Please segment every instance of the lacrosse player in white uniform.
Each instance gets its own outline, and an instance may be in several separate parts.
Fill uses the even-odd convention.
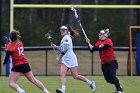
[[[56,92],[59,93],[66,93],[66,74],[69,69],[71,71],[71,75],[72,75],[74,79],[80,80],[89,83],[87,84],[91,87],[92,91],[95,91],[96,87],[95,85],[95,81],[91,81],[87,79],[87,78],[83,76],[78,74],[78,69],[77,71],[78,65],[77,58],[74,52],[73,51],[73,47],[72,38],[76,37],[78,34],[72,27],[68,25],[65,25],[61,27],[60,30],[61,36],[63,37],[61,41],[61,43],[59,47],[54,44],[52,44],[52,47],[56,49],[61,52],[60,56],[56,59],[60,62],[61,65],[60,72],[61,83],[62,85],[61,89],[56,89]]]

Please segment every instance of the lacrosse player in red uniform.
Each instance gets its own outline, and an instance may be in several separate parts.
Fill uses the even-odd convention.
[[[93,92],[94,91],[95,91],[96,88],[95,83],[94,81],[91,81],[87,79],[87,78],[83,76],[78,74],[78,65],[77,58],[74,52],[73,51],[73,47],[72,38],[76,37],[77,36],[77,32],[69,25],[63,25],[60,29],[60,31],[62,38],[60,45],[60,47],[58,47],[54,44],[51,46],[53,47],[61,52],[61,54],[58,60],[58,62],[59,60],[61,64],[59,65],[61,65],[60,72],[62,86],[61,89],[56,89],[56,92],[59,93],[66,93],[66,75],[68,71],[69,70],[70,70],[72,75],[74,79],[80,80],[85,82],[89,85]]]
[[[26,91],[21,88],[20,87],[16,82],[19,78],[21,75],[22,74],[32,83],[42,90],[43,92],[44,93],[50,93],[39,80],[36,79],[33,74],[28,63],[28,61],[24,54],[24,48],[23,43],[19,40],[20,36],[20,32],[15,30],[14,29],[11,33],[10,31],[10,38],[11,40],[7,46],[6,50],[6,54],[3,64],[4,65],[8,62],[10,55],[12,59],[13,68],[12,66],[11,72],[9,78],[9,82],[8,82],[10,87],[15,90],[19,93],[26,93],[24,92]]]
[[[101,64],[102,64],[101,66],[104,77],[107,82],[111,84],[114,84],[116,88],[115,93],[122,93],[123,90],[122,89],[120,85],[120,83],[117,77],[116,76],[116,70],[118,69],[118,65],[117,60],[115,54],[113,50],[113,43],[111,39],[107,37],[111,34],[109,34],[109,29],[104,29],[106,30],[101,30],[99,34],[98,33],[99,39],[99,41],[94,45],[89,44],[89,48],[91,53],[95,51],[99,51],[100,58],[101,60]],[[90,42],[90,39],[86,38],[86,42]]]

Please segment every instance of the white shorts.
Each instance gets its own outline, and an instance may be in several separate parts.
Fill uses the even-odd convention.
[[[69,66],[69,68],[78,66],[77,58],[75,54],[73,53],[69,53],[65,54],[62,58],[62,63],[66,65],[68,68]]]

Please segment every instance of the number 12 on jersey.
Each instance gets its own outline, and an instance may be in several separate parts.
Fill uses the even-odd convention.
[[[20,56],[24,55],[24,48],[22,47],[18,47],[19,55],[22,55]]]

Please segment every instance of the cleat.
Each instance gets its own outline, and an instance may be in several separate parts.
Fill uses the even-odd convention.
[[[122,92],[123,90],[121,87],[119,90],[115,90],[115,92],[113,93],[124,93]]]
[[[64,93],[66,92],[61,89],[56,89],[56,93]]]
[[[92,91],[95,91],[96,89],[95,81],[92,81],[92,84],[89,85]]]

